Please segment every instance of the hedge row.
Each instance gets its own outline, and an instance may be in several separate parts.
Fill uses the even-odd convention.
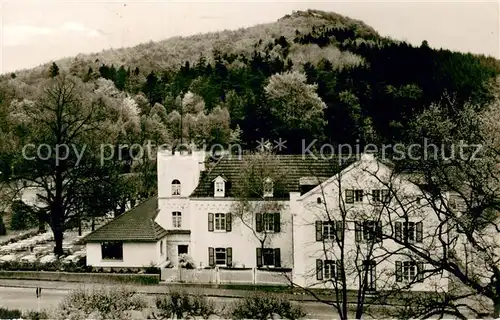
[[[158,284],[160,280],[160,276],[151,274],[120,274],[98,273],[80,273],[62,272],[58,271],[54,272],[50,271],[0,271],[0,278],[6,279],[27,280],[57,281],[72,282],[99,283],[130,283],[147,285],[150,284]]]

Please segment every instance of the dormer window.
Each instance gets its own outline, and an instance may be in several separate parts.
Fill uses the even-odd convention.
[[[266,197],[273,197],[273,182],[270,178],[266,178],[264,182],[263,191],[263,196]]]
[[[172,196],[180,196],[181,192],[181,185],[179,180],[176,179],[172,181]]]
[[[224,197],[225,195],[225,189],[226,181],[222,176],[218,176],[213,180],[214,184],[214,197]]]

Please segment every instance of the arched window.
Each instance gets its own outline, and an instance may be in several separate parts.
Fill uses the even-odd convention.
[[[264,187],[263,189],[264,197],[273,197],[273,186],[274,186],[273,182],[271,178],[266,178],[264,182]]]
[[[181,193],[181,185],[179,180],[176,179],[172,181],[172,195],[175,196],[179,196]]]

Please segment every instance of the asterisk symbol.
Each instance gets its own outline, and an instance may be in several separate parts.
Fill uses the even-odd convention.
[[[272,147],[272,145],[269,140],[265,140],[264,138],[261,138],[259,142],[259,140],[255,141],[258,143],[257,149],[261,151],[268,150],[270,150]]]
[[[286,149],[287,147],[285,145],[287,141],[286,140],[282,140],[282,138],[278,138],[280,139],[277,141],[275,139],[274,143],[276,144],[275,147],[276,149],[277,147],[278,151],[282,151],[282,149]]]

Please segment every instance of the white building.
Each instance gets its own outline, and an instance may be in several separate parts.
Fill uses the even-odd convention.
[[[342,254],[335,237],[343,235],[345,274],[348,287],[359,287],[359,275],[355,272],[357,264],[367,266],[369,275],[365,282],[369,289],[376,290],[412,283],[411,290],[430,291],[447,286],[447,275],[424,277],[425,264],[415,259],[392,240],[384,236],[379,240],[378,231],[407,239],[429,250],[437,250],[432,235],[436,222],[420,188],[406,179],[392,177],[390,167],[378,161],[371,155],[362,155],[360,159],[340,162],[334,165],[335,160],[319,160],[300,155],[280,155],[278,167],[286,172],[281,190],[265,187],[266,196],[281,204],[281,211],[256,214],[250,225],[245,225],[233,212],[237,200],[234,196],[235,187],[240,183],[242,160],[237,156],[225,156],[207,169],[204,152],[181,153],[161,150],[158,154],[158,196],[150,199],[87,236],[87,264],[96,267],[140,267],[153,265],[162,266],[168,260],[176,266],[179,254],[189,254],[197,267],[292,268],[294,284],[311,287],[331,287],[339,275],[337,267]],[[403,195],[408,202],[406,206],[398,206],[391,198],[385,185],[390,183],[392,189]],[[263,248],[257,236],[264,232],[271,235]],[[339,231],[341,226],[345,224],[344,233]]]

